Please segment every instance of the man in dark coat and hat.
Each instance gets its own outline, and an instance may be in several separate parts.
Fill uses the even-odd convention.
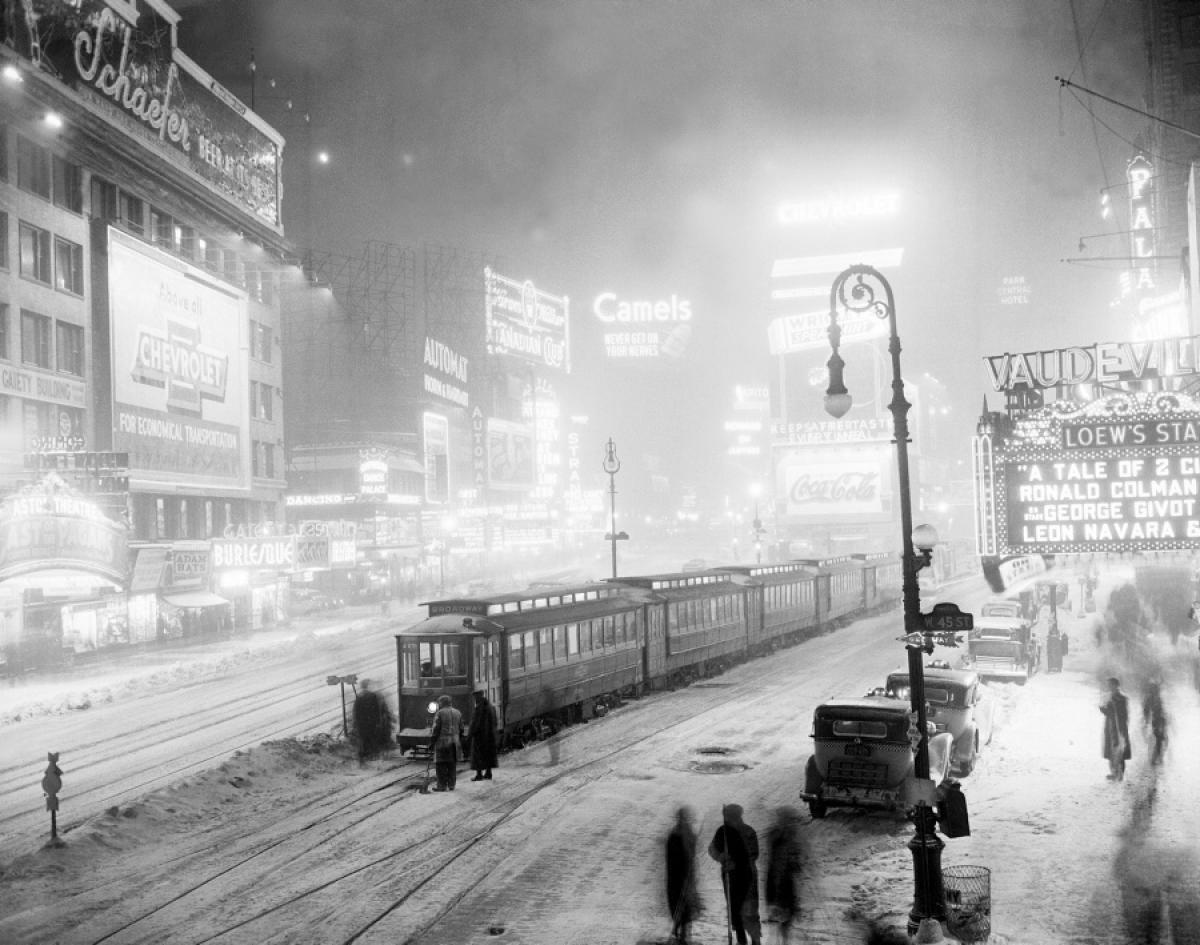
[[[390,744],[392,736],[392,716],[385,700],[381,695],[370,689],[371,680],[365,678],[360,681],[361,688],[355,699],[353,709],[354,727],[358,742],[358,752],[360,764],[375,757]]]
[[[708,849],[709,855],[721,864],[723,884],[726,892],[730,921],[739,945],[746,945],[748,934],[752,945],[761,945],[761,928],[759,914],[758,878],[756,863],[759,853],[757,833],[743,821],[743,808],[735,803],[723,806],[723,825],[718,828]]]
[[[1120,690],[1120,680],[1115,677],[1108,678],[1109,694],[1099,708],[1105,718],[1103,737],[1103,756],[1109,761],[1110,771],[1107,780],[1123,780],[1126,763],[1131,757],[1128,722],[1128,697]]]
[[[767,840],[767,856],[768,862],[765,885],[765,895],[769,910],[768,920],[779,923],[779,938],[782,943],[788,943],[792,925],[799,912],[799,899],[797,889],[803,858],[803,853],[799,831],[800,817],[796,808],[785,806],[779,809],[775,822],[769,830]]]
[[[475,772],[472,782],[492,778],[492,768],[497,767],[498,735],[498,720],[496,711],[483,692],[478,691],[474,692],[474,706],[467,733],[469,744],[471,766]]]

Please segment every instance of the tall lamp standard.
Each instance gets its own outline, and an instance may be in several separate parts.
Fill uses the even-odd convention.
[[[612,579],[617,579],[617,542],[621,540],[628,540],[630,536],[624,531],[618,532],[616,528],[615,498],[616,494],[615,483],[615,476],[622,466],[616,454],[614,440],[610,437],[606,444],[606,450],[602,465],[610,480],[610,530],[604,537],[611,545]]]
[[[898,463],[902,542],[902,572],[903,604],[912,715],[916,718],[914,771],[919,787],[931,788],[922,653],[933,650],[920,609],[918,571],[931,563],[932,550],[938,539],[933,527],[924,524],[913,532],[908,454],[909,431],[907,415],[911,405],[905,400],[893,293],[889,282],[873,267],[855,264],[838,275],[831,288],[828,333],[832,351],[828,363],[829,385],[825,398],[825,411],[839,419],[850,409],[852,399],[844,384],[843,372],[845,364],[839,353],[841,330],[838,320],[839,310],[855,315],[869,314],[888,319],[893,395],[890,403]],[[907,928],[910,936],[919,928],[922,919],[946,920],[946,909],[940,862],[944,844],[935,832],[931,797],[918,798],[912,817],[916,832],[908,844],[913,857],[915,894]]]
[[[754,516],[752,526],[755,544],[756,564],[762,564],[762,539],[765,532],[759,510],[759,502],[762,492],[762,483],[756,482],[750,485],[750,494],[754,500]]]

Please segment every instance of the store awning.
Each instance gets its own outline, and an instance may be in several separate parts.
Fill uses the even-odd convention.
[[[162,595],[162,599],[173,606],[183,608],[198,608],[229,605],[229,601],[225,598],[207,591],[188,591],[186,592],[168,593]]]

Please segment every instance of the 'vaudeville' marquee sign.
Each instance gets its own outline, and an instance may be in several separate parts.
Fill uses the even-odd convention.
[[[1200,335],[1141,341],[1111,342],[1016,354],[1008,353],[984,358],[993,389],[1000,392],[1090,384],[1111,385],[1165,377],[1176,377],[1200,373]]]
[[[4,39],[35,65],[59,79],[107,114],[112,123],[143,143],[186,166],[219,193],[262,221],[279,228],[280,153],[284,139],[174,45],[177,15],[164,4],[114,0],[3,0]]]
[[[975,462],[980,554],[990,555],[1160,551],[1200,548],[1200,401],[1179,393],[1128,393],[1084,404],[1061,401],[1017,419],[1011,434],[1001,440],[986,434],[975,438]]]

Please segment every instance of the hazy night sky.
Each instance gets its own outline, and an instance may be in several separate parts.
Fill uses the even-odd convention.
[[[1059,262],[1078,253],[1079,237],[1127,225],[1099,219],[1099,189],[1120,182],[1143,120],[1128,112],[1088,99],[1111,130],[1096,126],[1056,74],[1140,107],[1145,85],[1140,4],[1121,0],[970,0],[642,2],[497,0],[324,0],[182,1],[181,47],[246,101],[251,46],[258,62],[257,110],[286,135],[284,224],[295,243],[353,255],[371,238],[414,247],[428,241],[494,253],[546,291],[571,296],[578,407],[591,416],[598,443],[613,434],[626,457],[657,453],[676,476],[706,480],[724,468],[722,425],[734,383],[766,381],[769,274],[773,258],[847,247],[905,246],[905,265],[893,274],[907,377],[931,371],[955,390],[963,457],[986,385],[981,355],[1126,337],[1108,312],[1117,272]],[[671,366],[604,364],[591,299],[605,289],[629,298],[685,297],[693,301],[694,333],[685,362]],[[903,192],[902,218],[888,232],[783,230],[773,216],[778,203],[887,187]],[[996,291],[1005,275],[1023,275],[1033,287],[1029,306],[1001,308]],[[283,107],[287,95],[313,116],[308,129]],[[318,146],[332,153],[325,167],[307,164]],[[1088,252],[1125,250],[1115,237]]]

